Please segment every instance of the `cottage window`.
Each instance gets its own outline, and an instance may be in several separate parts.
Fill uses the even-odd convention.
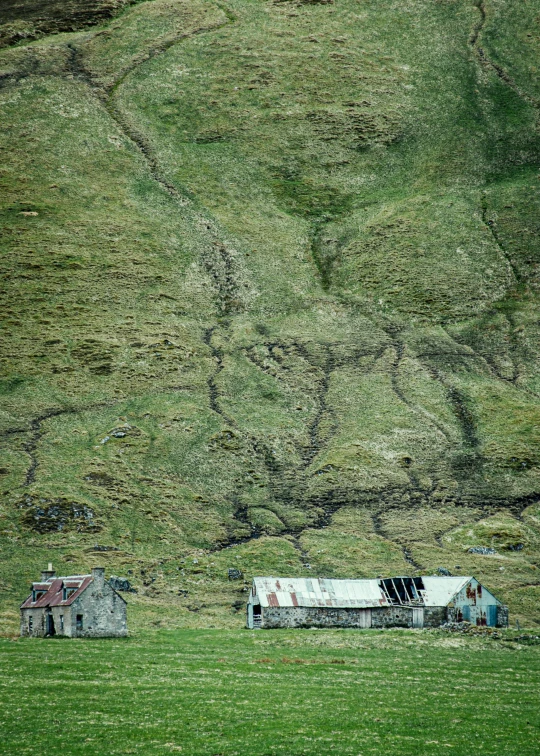
[[[71,597],[75,592],[76,592],[77,588],[69,587],[64,587],[63,590],[63,599],[64,601]]]
[[[83,628],[83,615],[81,614],[77,614],[76,617],[76,629],[78,630],[82,630]]]
[[[31,616],[29,616],[28,623],[28,628],[29,632],[32,632],[33,628],[33,617]]]
[[[64,616],[62,615],[59,616],[60,630],[64,631]]]
[[[44,595],[47,591],[43,590],[33,590],[32,595],[32,602],[34,602],[38,601],[40,597]]]

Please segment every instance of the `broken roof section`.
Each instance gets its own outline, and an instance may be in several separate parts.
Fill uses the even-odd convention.
[[[262,607],[318,607],[341,608],[370,608],[401,605],[434,607],[447,606],[458,593],[474,578],[470,576],[462,577],[433,576],[419,577],[405,576],[380,579],[365,579],[353,580],[314,578],[290,578],[256,577],[253,582],[254,590]]]

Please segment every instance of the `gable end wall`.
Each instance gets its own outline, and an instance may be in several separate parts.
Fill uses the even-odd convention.
[[[105,582],[100,585],[93,581],[88,587],[74,602],[71,606],[71,637],[118,637],[127,635],[127,614],[125,601]],[[83,630],[77,629],[77,615],[83,615]]]

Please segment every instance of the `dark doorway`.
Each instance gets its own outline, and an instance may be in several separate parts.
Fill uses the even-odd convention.
[[[258,605],[253,605],[253,627],[256,628],[260,628],[261,626],[261,608],[260,604],[256,604]]]
[[[47,627],[46,635],[50,636],[54,636],[55,634],[55,628],[54,619],[52,614],[48,614],[47,617],[46,627]]]

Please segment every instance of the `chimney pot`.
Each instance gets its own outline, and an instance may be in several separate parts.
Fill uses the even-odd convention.
[[[55,577],[56,573],[51,562],[48,563],[48,568],[47,570],[43,570],[41,574],[41,582],[45,582]]]

